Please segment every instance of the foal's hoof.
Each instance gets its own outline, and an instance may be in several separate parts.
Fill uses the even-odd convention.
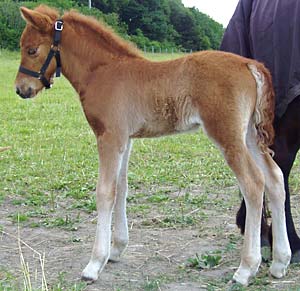
[[[119,262],[123,253],[124,253],[128,244],[128,240],[127,240],[124,242],[113,243],[113,244],[110,251],[109,261],[112,262]]]
[[[98,268],[94,266],[92,265],[94,264],[88,264],[84,270],[83,271],[81,275],[81,280],[88,282],[90,284],[94,282],[98,279]]]
[[[273,262],[270,268],[270,272],[272,276],[279,279],[285,276],[286,275],[287,267],[287,266],[281,263],[277,262]]]
[[[109,262],[113,262],[114,263],[119,262],[121,258],[122,252],[121,253],[118,249],[112,248],[110,253]]]
[[[94,283],[96,280],[85,276],[82,274],[81,276],[81,280],[85,282],[89,285]]]
[[[113,256],[112,254],[109,258],[108,262],[112,263],[116,263],[120,261],[121,257],[120,259],[120,256]]]
[[[239,270],[237,271],[236,271],[232,279],[232,283],[235,285],[239,285],[238,284],[245,286],[248,286],[250,277],[250,274],[248,272],[244,272]]]
[[[226,290],[228,291],[241,290],[244,286],[242,284],[238,283],[234,280],[233,279],[227,283],[226,286]]]
[[[295,263],[300,263],[300,250],[296,251],[296,252],[292,254],[291,262],[292,264]]]

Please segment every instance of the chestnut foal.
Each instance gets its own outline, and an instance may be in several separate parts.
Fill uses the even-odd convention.
[[[128,244],[128,231],[126,214],[127,170],[132,138],[156,137],[193,130],[201,127],[221,151],[237,179],[245,200],[247,209],[245,236],[240,265],[233,278],[237,282],[247,285],[251,276],[255,275],[261,262],[260,245],[260,228],[264,188],[268,191],[273,215],[273,262],[269,270],[273,276],[279,278],[284,276],[291,257],[291,253],[287,236],[284,209],[285,194],[282,173],[271,157],[269,147],[273,140],[273,122],[274,99],[270,75],[263,65],[257,62],[228,53],[209,51],[197,53],[172,61],[158,62],[151,62],[142,57],[136,49],[122,40],[106,27],[95,20],[72,11],[65,13],[60,19],[57,11],[45,6],[40,6],[34,10],[21,7],[21,13],[27,23],[21,38],[21,65],[15,82],[17,93],[24,98],[32,98],[45,87],[49,88],[55,71],[59,75],[60,69],[79,94],[83,110],[97,140],[100,162],[99,178],[96,191],[98,221],[95,241],[90,261],[82,273],[82,279],[95,281],[109,259],[118,260]],[[111,246],[111,222],[114,209],[115,223]]]

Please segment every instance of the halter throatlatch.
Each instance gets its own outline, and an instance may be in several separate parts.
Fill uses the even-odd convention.
[[[36,78],[40,80],[45,87],[47,89],[51,88],[51,84],[50,83],[45,76],[46,71],[53,57],[55,57],[56,61],[56,77],[60,77],[61,73],[61,64],[60,51],[58,45],[60,44],[61,38],[61,33],[63,29],[63,20],[60,19],[55,22],[54,29],[54,36],[53,43],[51,46],[50,50],[46,59],[39,72],[36,72],[28,69],[22,66],[19,67],[19,72],[29,75]]]

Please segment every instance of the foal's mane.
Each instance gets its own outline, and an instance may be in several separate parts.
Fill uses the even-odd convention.
[[[40,5],[34,9],[36,11],[42,13],[40,14],[44,14],[50,17],[50,19],[54,21],[59,18],[59,14],[58,10],[54,9],[42,4],[43,5]]]
[[[112,52],[120,56],[123,56],[139,58],[141,57],[139,50],[132,44],[126,41],[117,35],[114,31],[101,21],[98,20],[93,17],[83,15],[74,10],[69,11],[64,13],[63,20],[70,25],[77,31],[80,27],[86,31],[85,36],[94,43],[98,43],[100,47],[105,47]],[[36,8],[36,10],[42,13],[47,15],[54,21],[59,18],[59,12],[55,9],[49,7],[45,5],[41,5]]]

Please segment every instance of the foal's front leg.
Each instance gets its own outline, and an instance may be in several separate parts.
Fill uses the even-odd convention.
[[[116,202],[114,208],[114,226],[113,241],[109,259],[112,261],[118,261],[120,257],[125,250],[128,244],[129,239],[128,230],[126,210],[126,200],[127,196],[128,188],[127,176],[128,164],[131,148],[131,141],[129,141],[126,149],[124,153],[117,183],[117,193]]]
[[[96,201],[98,216],[96,236],[90,261],[82,273],[82,279],[90,281],[94,281],[97,280],[99,272],[101,272],[108,260],[110,254],[111,232],[111,227],[112,211],[115,203],[117,182],[121,166],[121,162],[126,148],[126,142],[123,142],[118,138],[106,133],[97,139],[100,162],[100,171],[96,191]]]

